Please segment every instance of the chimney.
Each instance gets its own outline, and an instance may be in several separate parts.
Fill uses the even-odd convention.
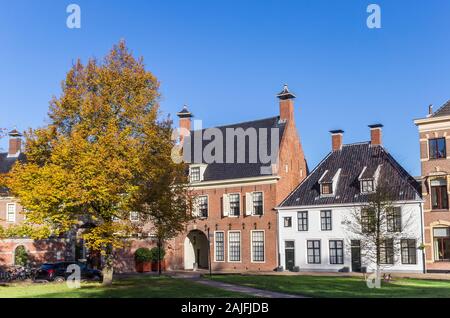
[[[280,118],[282,120],[288,121],[294,119],[294,102],[293,100],[297,97],[289,91],[287,84],[285,84],[282,91],[276,96],[279,98]]]
[[[184,137],[185,137],[189,135],[191,130],[191,119],[194,115],[188,110],[187,105],[184,105],[182,110],[176,114],[179,118],[179,128],[181,128],[182,129],[180,133],[180,141],[182,144]]]
[[[382,145],[382,129],[383,125],[381,124],[374,124],[367,126],[370,128],[371,136],[371,145],[375,146]]]
[[[18,157],[21,151],[21,145],[22,139],[21,141],[22,134],[21,134],[15,129],[14,129],[8,133],[9,137],[9,142],[8,157]]]
[[[431,117],[433,114],[433,106],[431,103],[428,108],[428,113],[427,117]]]
[[[332,141],[332,152],[337,151],[342,149],[343,141],[343,135],[344,131],[342,130],[331,130],[330,133],[331,133]]]

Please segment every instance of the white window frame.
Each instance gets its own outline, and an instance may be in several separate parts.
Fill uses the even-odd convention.
[[[243,259],[242,250],[242,234],[240,230],[232,230],[227,232],[227,245],[228,249],[227,250],[228,262],[233,263],[242,263],[242,257]],[[231,261],[230,258],[230,250],[231,252],[230,243],[230,234],[232,233],[239,233],[239,239],[240,255],[240,260],[238,261]]]
[[[225,235],[225,231],[214,231],[214,262],[219,263],[224,263],[226,260],[226,246],[225,248],[226,242]],[[216,249],[217,245],[216,244],[216,233],[223,233],[223,256],[224,256],[222,261],[217,260],[216,255],[217,257]]]
[[[238,192],[234,192],[236,193],[228,193],[226,194],[227,196],[228,203],[226,207],[224,205],[224,209],[226,208],[229,210],[225,212],[228,217],[240,217],[242,212],[242,206],[241,202],[242,202],[241,198],[241,194]],[[239,199],[239,215],[231,215],[231,203],[230,196],[233,195],[238,195]]]
[[[139,212],[135,211],[130,211],[130,213],[129,218],[131,222],[139,222],[140,218],[140,216]],[[136,212],[137,216],[136,218],[132,216],[134,215],[132,214],[135,214]]]
[[[201,171],[202,173],[201,169],[202,170],[200,166],[192,166],[194,167],[190,167],[189,180],[189,181],[193,183],[198,182],[200,182],[202,180]],[[192,177],[193,176],[192,172],[194,169],[198,170],[198,180],[193,180]]]
[[[207,219],[209,216],[209,195],[207,194],[200,194],[202,195],[197,195],[195,196],[195,200],[197,200],[201,197],[206,197],[207,205],[207,216],[205,217],[200,215],[200,211],[199,202],[195,202],[194,211],[193,216],[196,218],[203,219]]]
[[[251,193],[251,215],[254,216],[263,216],[265,214],[264,211],[264,192],[262,191],[254,191],[252,192]],[[255,193],[261,193],[262,201],[262,214],[255,214],[254,209],[254,199],[253,197]]]
[[[265,230],[261,229],[262,230],[251,230],[250,233],[250,249],[251,263],[266,263],[266,243],[265,234]],[[264,261],[256,261],[254,260],[253,249],[253,232],[263,232],[263,251]]]
[[[7,203],[6,208],[6,221],[9,223],[16,223],[17,217],[17,208],[16,203]],[[14,208],[14,213],[12,214],[13,216],[13,220],[10,220],[10,216],[9,209],[10,206],[13,206]]]

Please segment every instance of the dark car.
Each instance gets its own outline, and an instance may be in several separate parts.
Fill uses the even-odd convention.
[[[66,280],[72,273],[72,271],[68,272],[67,271],[68,266],[74,264],[80,267],[81,276],[81,280],[89,280],[102,281],[102,275],[101,271],[94,269],[88,268],[86,264],[77,262],[58,262],[56,263],[45,263],[37,270],[35,278],[36,281],[40,281],[42,280],[47,281],[62,282]]]

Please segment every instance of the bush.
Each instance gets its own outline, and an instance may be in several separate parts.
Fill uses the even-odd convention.
[[[28,261],[28,254],[25,247],[22,244],[15,249],[15,257],[14,264],[18,266],[23,266],[27,265]]]
[[[159,258],[158,257],[158,252],[160,249],[160,259],[163,260],[165,255],[165,251],[164,248],[159,249],[158,247],[155,247],[150,250],[151,256],[151,260],[154,262],[158,262]]]
[[[134,252],[135,262],[139,263],[142,262],[149,262],[152,260],[152,256],[151,251],[147,248],[139,248]]]

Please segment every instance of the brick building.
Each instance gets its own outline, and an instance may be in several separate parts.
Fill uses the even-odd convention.
[[[278,96],[279,102],[279,115],[269,118],[216,127],[212,130],[204,129],[192,129],[191,120],[193,116],[186,107],[178,113],[180,127],[185,129],[181,133],[185,156],[190,162],[190,184],[196,196],[195,220],[188,225],[185,232],[172,242],[169,260],[171,269],[182,269],[209,268],[209,260],[213,270],[258,271],[274,270],[278,266],[277,233],[277,218],[275,208],[307,175],[308,169],[294,120],[294,96],[286,86]],[[198,160],[195,156],[205,152],[210,146],[210,140],[219,141],[210,137],[211,131],[222,136],[222,160],[207,162],[203,156]],[[258,157],[252,159],[252,149],[260,154],[262,150],[269,154],[273,150],[277,156],[275,162],[267,162]],[[245,133],[245,138],[229,136],[228,131],[240,131]],[[256,139],[252,139],[252,131],[257,132]]]
[[[450,170],[450,154],[447,149],[450,149],[450,101],[433,113],[431,105],[428,116],[414,121],[418,128],[419,132],[420,150],[422,193],[424,201],[424,220],[425,240],[426,268],[428,272],[450,272],[450,213],[448,196],[449,192]]]
[[[25,247],[31,263],[40,263],[43,261],[52,261],[63,260],[71,257],[73,251],[70,242],[69,238],[57,238],[36,241],[28,238],[12,238],[10,239],[0,240],[0,266],[9,266],[15,264],[15,252],[21,246]],[[2,188],[0,191],[0,226],[6,228],[20,223],[24,221],[26,215],[17,199],[13,197],[9,194],[8,189]],[[3,174],[9,172],[16,161],[25,159],[22,149],[22,135],[15,129],[9,132],[9,145],[8,152],[0,153],[0,173]]]

